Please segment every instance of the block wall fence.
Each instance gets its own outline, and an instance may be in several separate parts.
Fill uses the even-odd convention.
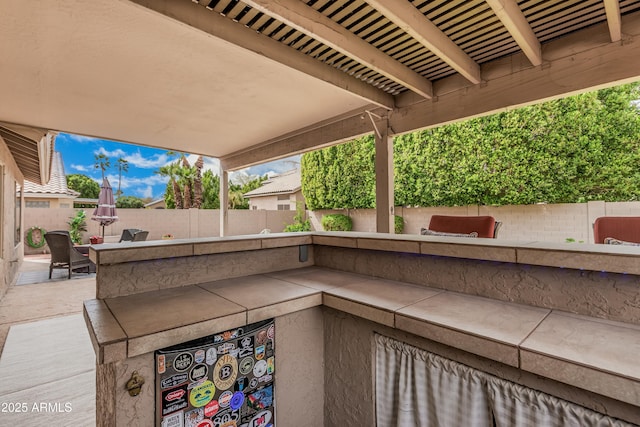
[[[578,243],[593,243],[592,223],[600,216],[640,216],[640,202],[609,202],[595,201],[576,204],[548,204],[501,206],[478,206],[419,208],[395,207],[395,214],[403,217],[405,223],[404,234],[420,234],[420,227],[427,227],[431,216],[435,214],[454,215],[490,215],[503,223],[497,238],[502,240],[564,242],[571,238]],[[219,210],[118,209],[119,221],[105,228],[106,241],[117,241],[123,228],[137,228],[149,231],[148,240],[158,240],[165,234],[171,234],[177,238],[219,237]],[[241,235],[256,234],[268,228],[271,232],[282,232],[286,225],[293,223],[294,211],[242,210],[229,210],[229,235]],[[24,208],[24,234],[34,225],[48,230],[68,229],[67,223],[78,209],[65,209]],[[321,217],[328,213],[346,213],[353,218],[353,231],[375,232],[375,209],[351,209],[345,210],[307,211],[313,230],[322,230]],[[87,220],[87,231],[83,235],[87,244],[90,236],[102,234],[96,221]],[[34,250],[25,244],[25,254],[42,253],[43,249]],[[89,219],[93,209],[85,209]]]

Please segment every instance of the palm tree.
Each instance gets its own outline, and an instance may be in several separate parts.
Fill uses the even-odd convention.
[[[95,155],[95,161],[94,168],[96,169],[100,169],[102,174],[102,178],[104,182],[105,175],[105,171],[110,167],[110,162],[109,157],[107,157],[104,153],[100,153]]]
[[[174,195],[175,209],[182,209],[183,204],[181,190],[176,178],[179,168],[178,162],[174,162],[161,167],[155,173],[159,174],[159,175],[168,177],[173,190]]]
[[[192,188],[196,173],[195,168],[190,166],[188,162],[184,158],[182,167],[179,168],[177,174],[179,177],[179,183],[183,189],[182,194],[183,209],[188,209],[192,207]]]
[[[203,186],[202,179],[203,157],[199,156],[195,163],[195,168],[196,168],[194,181],[193,186],[194,198],[193,203],[193,207],[199,209],[201,208],[203,201]]]
[[[116,192],[116,196],[118,197],[122,194],[121,187],[121,183],[122,173],[124,172],[128,172],[129,165],[127,160],[121,157],[117,159],[117,165],[119,173],[119,175],[118,188]]]

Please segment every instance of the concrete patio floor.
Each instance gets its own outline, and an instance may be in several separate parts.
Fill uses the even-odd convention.
[[[0,301],[0,406],[0,425],[13,425],[46,426],[50,425],[73,426],[95,424],[95,357],[82,315],[82,301],[95,298],[95,276],[76,272],[71,280],[67,280],[65,271],[54,271],[54,279],[48,280],[48,256],[30,256],[25,258],[17,279]]]

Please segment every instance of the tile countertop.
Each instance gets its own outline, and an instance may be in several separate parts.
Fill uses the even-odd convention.
[[[470,239],[464,238],[412,235],[393,235],[381,233],[341,232],[317,232],[283,233],[206,238],[183,239],[92,245],[89,254],[91,260],[98,265],[148,260],[180,256],[189,256],[303,245],[318,245],[453,257],[555,267],[640,275],[640,247],[615,245],[509,241],[483,238]]]
[[[84,313],[99,363],[108,363],[142,354],[217,332],[324,304],[329,307],[418,335],[462,350],[629,403],[640,406],[640,366],[636,363],[640,348],[640,326],[610,321],[506,302],[317,267],[298,269],[217,281],[203,284],[102,300],[85,301]]]

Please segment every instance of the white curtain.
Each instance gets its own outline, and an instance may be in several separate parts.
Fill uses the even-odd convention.
[[[539,427],[586,427],[627,427],[632,425],[555,397],[502,379],[376,333],[376,418],[378,427],[456,427],[460,426],[481,427]]]
[[[479,374],[463,365],[380,335],[376,335],[376,414],[378,427],[445,426],[493,426],[488,401],[488,394]]]

